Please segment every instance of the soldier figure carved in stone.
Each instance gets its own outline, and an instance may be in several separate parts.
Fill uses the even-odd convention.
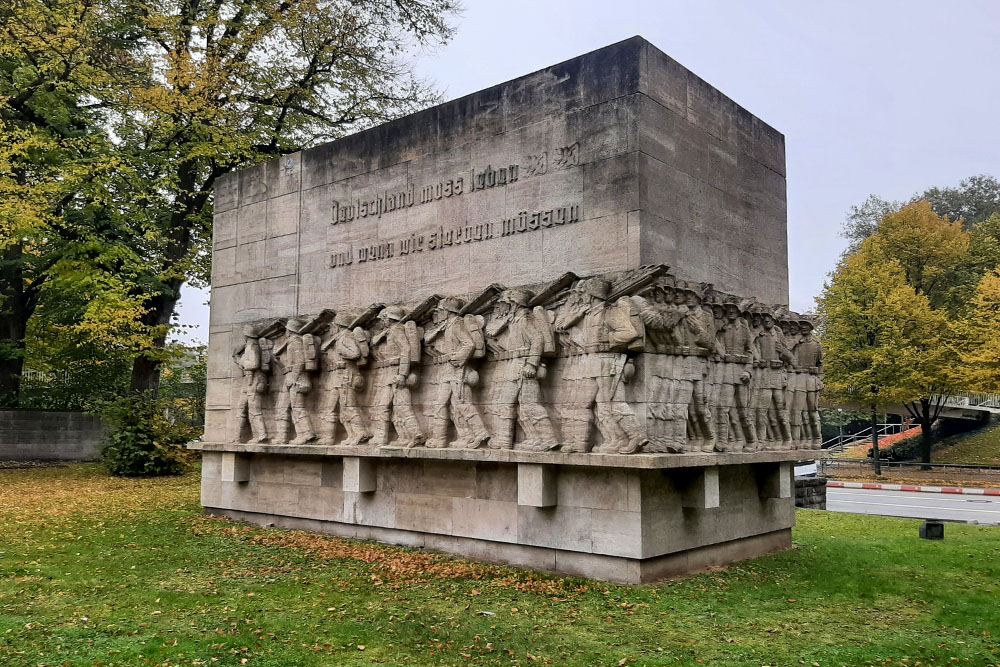
[[[571,348],[562,377],[567,395],[563,421],[564,451],[585,452],[589,450],[589,428],[594,416],[603,439],[596,451],[602,453],[636,453],[649,442],[631,406],[625,401],[625,385],[634,373],[634,365],[626,353],[632,344],[642,345],[644,334],[639,318],[631,318],[631,304],[608,304],[610,283],[602,278],[592,278],[584,281],[571,295],[560,311],[555,323],[556,330],[564,334]]]
[[[317,346],[314,336],[309,333],[301,333],[305,323],[295,318],[287,320],[285,334],[282,340],[274,349],[274,355],[283,373],[283,380],[279,390],[275,410],[278,442],[289,443],[290,427],[294,425],[295,437],[289,444],[298,445],[305,444],[315,439],[306,403],[306,396],[312,391],[312,380],[309,374],[317,370]]]
[[[724,321],[716,336],[720,358],[717,364],[717,381],[719,385],[717,433],[716,451],[728,451],[731,442],[738,442],[741,438],[751,450],[757,438],[749,415],[749,387],[752,376],[752,366],[754,351],[749,327],[740,314],[740,308],[736,303],[728,302],[723,307]],[[737,429],[736,433],[731,433],[732,428]]]
[[[686,444],[687,418],[678,416],[673,404],[676,388],[676,361],[680,359],[675,329],[683,316],[674,303],[674,291],[671,285],[655,285],[645,296],[632,297],[640,310],[639,314],[646,331],[646,344],[643,357],[646,369],[646,383],[647,435],[650,441],[644,451],[652,453],[683,452]]]
[[[426,444],[427,448],[447,448],[449,424],[453,422],[463,447],[476,448],[486,445],[490,438],[481,415],[472,400],[472,388],[478,384],[478,373],[470,364],[485,355],[485,344],[480,315],[460,315],[464,303],[456,297],[447,297],[439,302],[434,314],[435,322],[424,334],[424,348],[435,364],[434,373],[428,377],[432,408],[428,415],[431,425],[431,437]]]
[[[321,424],[320,441],[327,444],[335,444],[337,423],[342,423],[348,439],[343,444],[349,446],[356,446],[371,439],[372,434],[358,405],[358,393],[364,386],[364,376],[359,368],[367,363],[369,348],[367,332],[360,327],[350,328],[353,320],[347,313],[338,313],[320,347],[322,355],[324,400],[321,409]]]
[[[818,407],[818,395],[822,387],[823,359],[820,341],[812,334],[814,327],[813,322],[805,318],[798,321],[800,336],[793,353],[798,363],[799,375],[795,408],[800,411],[802,426],[802,448],[820,449],[822,438],[821,425]]]
[[[235,441],[240,442],[244,424],[249,424],[253,443],[264,443],[269,440],[263,414],[263,397],[267,390],[271,359],[269,341],[261,340],[259,328],[253,325],[246,325],[243,330],[244,344],[236,350],[233,356],[242,373],[242,381],[236,414]]]
[[[790,447],[791,435],[787,406],[785,400],[785,385],[787,381],[784,370],[784,364],[791,361],[791,355],[785,346],[783,335],[775,328],[773,315],[768,311],[760,314],[761,328],[755,339],[756,356],[759,361],[756,375],[758,392],[754,397],[752,406],[754,410],[758,441],[762,443],[768,440],[781,442],[784,449]]]
[[[675,360],[675,377],[676,389],[674,401],[675,419],[690,425],[687,449],[693,449],[692,440],[699,440],[703,451],[712,451],[715,443],[715,432],[707,395],[708,374],[709,370],[708,357],[715,349],[715,326],[712,313],[701,306],[701,293],[690,287],[675,290],[675,304],[682,316],[675,329],[675,336],[680,345],[679,350],[681,356]]]
[[[491,448],[510,449],[514,447],[515,433],[515,418],[524,431],[525,439],[517,448],[537,451],[547,451],[557,448],[559,443],[547,411],[541,403],[539,380],[546,370],[540,359],[548,347],[554,346],[551,329],[544,310],[539,308],[533,311],[528,306],[534,294],[524,289],[511,289],[500,293],[497,306],[485,330],[487,344],[498,362],[494,372],[488,410],[495,419],[495,431],[489,443]]]
[[[375,397],[372,409],[374,436],[372,442],[377,446],[387,446],[390,423],[394,426],[401,446],[412,447],[423,445],[426,440],[412,408],[410,388],[416,384],[417,378],[413,368],[419,362],[421,353],[421,334],[412,320],[404,322],[405,312],[400,306],[389,306],[380,311],[379,318],[385,328],[372,352],[375,359]]]

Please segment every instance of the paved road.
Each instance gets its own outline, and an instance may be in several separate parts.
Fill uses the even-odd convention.
[[[959,521],[977,521],[982,524],[1000,524],[1000,497],[973,495],[955,495],[938,493],[836,488],[827,488],[827,509],[831,511],[925,519],[937,519]]]

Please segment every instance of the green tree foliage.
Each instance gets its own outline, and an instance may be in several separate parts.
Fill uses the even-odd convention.
[[[983,277],[976,290],[968,316],[955,322],[953,326],[955,334],[955,348],[964,363],[964,382],[970,390],[992,393],[1000,393],[1000,270],[996,270]]]
[[[931,430],[940,413],[944,397],[959,383],[958,358],[948,338],[950,296],[955,286],[955,266],[964,261],[968,251],[968,234],[960,226],[937,217],[926,203],[916,203],[884,218],[877,233],[863,243],[858,251],[843,260],[819,299],[820,311],[824,319],[823,340],[826,352],[827,389],[843,400],[855,402],[873,412],[890,405],[902,405],[922,425],[922,460],[930,461]]]
[[[86,103],[91,92],[107,88],[113,81],[126,82],[133,62],[115,34],[114,26],[93,3],[74,0],[12,0],[0,6],[0,405],[17,405],[28,323],[38,306],[46,282],[65,251],[95,236],[95,221],[103,216],[109,197],[108,182],[117,177],[119,162],[110,154],[111,142],[99,127],[103,117]]]
[[[977,175],[962,180],[957,187],[933,187],[914,195],[908,203],[927,201],[935,213],[952,221],[961,221],[966,229],[973,229],[992,216],[1000,214],[1000,181],[990,175]],[[875,233],[881,220],[888,214],[897,212],[904,207],[904,202],[887,200],[873,194],[861,206],[852,206],[842,229],[842,236],[849,241],[844,255],[857,251],[863,241]]]
[[[452,34],[448,21],[457,8],[453,0],[186,0],[154,3],[143,0],[13,0],[0,7],[0,315],[0,400],[16,403],[26,338],[41,356],[33,365],[54,368],[58,360],[131,358],[130,387],[137,392],[156,390],[162,364],[170,355],[163,349],[182,283],[203,284],[208,279],[212,189],[218,176],[413,111],[437,98],[427,84],[414,76],[408,64],[415,50],[440,43]]]

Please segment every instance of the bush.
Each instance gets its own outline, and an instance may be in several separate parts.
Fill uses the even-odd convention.
[[[175,475],[184,472],[197,458],[196,454],[186,449],[186,444],[200,435],[200,429],[182,421],[170,418],[171,408],[170,401],[156,400],[149,397],[128,397],[107,403],[100,413],[110,428],[101,451],[102,463],[113,476],[148,476]]]

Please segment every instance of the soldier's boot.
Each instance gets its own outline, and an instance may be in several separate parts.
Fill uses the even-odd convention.
[[[769,420],[767,409],[758,409],[755,409],[756,438],[758,451],[765,449],[768,442]]]
[[[812,449],[820,449],[822,444],[822,429],[820,416],[818,410],[808,412],[810,430],[812,434],[812,442],[811,440]]]
[[[493,423],[497,424],[497,431],[491,437],[488,444],[490,449],[513,449],[514,427],[515,429],[514,417],[505,415],[497,415],[497,420]]]
[[[407,448],[413,448],[422,446],[426,443],[426,438],[422,432],[415,416],[409,413],[401,418],[397,428],[403,441],[400,443]]]
[[[799,449],[802,436],[802,426],[793,415],[790,426],[791,432],[791,437],[789,445],[789,449],[794,450]]]
[[[730,435],[730,416],[727,409],[720,407],[716,415],[716,420],[715,441],[711,448],[704,451],[727,452],[730,447],[729,439]]]
[[[256,443],[265,443],[269,441],[266,428],[266,425],[262,414],[251,414],[249,418],[252,435],[253,436],[251,442]]]
[[[349,438],[344,444],[350,446],[357,446],[372,439],[373,435],[360,414],[354,414],[349,417],[344,425],[348,432]]]
[[[551,422],[547,415],[541,416],[533,415],[526,418],[526,423],[533,434],[529,445],[526,449],[543,452],[556,450],[560,445]]]
[[[646,434],[642,431],[637,418],[631,410],[626,404],[620,404],[615,411],[618,426],[625,433],[627,440],[625,444],[619,448],[619,452],[623,454],[633,454],[642,451],[648,451],[650,441]]]
[[[431,438],[427,440],[425,446],[429,448],[446,448],[448,445],[447,436],[449,423],[447,419],[440,417],[431,417]]]
[[[276,422],[276,442],[284,444],[289,442],[291,430],[291,423],[289,419],[278,419]]]
[[[486,429],[484,421],[474,405],[467,405],[460,407],[461,418],[466,427],[465,430],[469,432],[466,443],[466,448],[475,449],[487,446],[491,437],[489,433]]]
[[[589,409],[567,409],[564,413],[564,418],[562,423],[563,441],[560,450],[564,452],[577,453],[588,453],[589,430],[591,418]]]
[[[387,447],[389,443],[389,422],[385,419],[377,419],[374,423],[372,431],[373,433],[371,440],[371,445],[378,447]]]
[[[543,406],[536,404],[522,404],[520,408],[521,416],[527,439],[522,448],[534,451],[551,451],[559,447],[559,442],[548,414]]]
[[[319,431],[317,435],[317,443],[325,445],[331,445],[335,444],[336,431],[337,421],[335,416],[325,416],[321,418]]]

